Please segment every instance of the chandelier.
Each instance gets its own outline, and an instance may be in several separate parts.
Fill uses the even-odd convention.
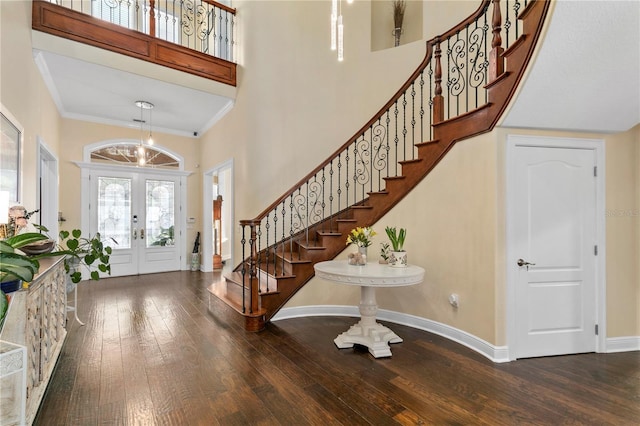
[[[139,100],[134,103],[140,110],[140,119],[135,121],[139,121],[140,125],[140,141],[137,150],[137,160],[139,166],[144,166],[147,161],[147,153],[145,148],[145,144],[149,146],[153,145],[154,141],[152,135],[152,110],[155,105],[147,101]],[[144,131],[143,127],[145,122],[143,115],[144,110],[149,110],[149,135],[145,143],[143,136]]]
[[[338,61],[343,61],[344,57],[344,51],[343,36],[344,30],[342,12],[342,0],[332,0],[331,23],[331,50],[337,50]],[[353,0],[346,0],[349,4],[353,2]]]

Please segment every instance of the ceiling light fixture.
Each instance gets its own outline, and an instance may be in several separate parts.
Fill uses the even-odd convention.
[[[342,0],[332,0],[332,8],[330,20],[331,28],[331,50],[337,50],[338,61],[343,61],[344,57],[344,29],[342,11]],[[347,3],[352,3],[354,0],[347,0]]]
[[[146,155],[146,151],[144,146],[143,133],[143,126],[145,122],[143,115],[144,110],[149,110],[149,137],[147,140],[147,145],[153,145],[152,131],[151,122],[151,116],[153,107],[155,105],[147,101],[139,100],[134,103],[140,110],[140,119],[138,120],[140,123],[140,141],[137,149],[138,165],[143,166],[147,163]]]

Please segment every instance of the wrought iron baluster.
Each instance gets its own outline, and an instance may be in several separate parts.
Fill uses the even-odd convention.
[[[519,11],[521,7],[520,1],[519,0],[515,0],[514,5],[513,3],[514,15],[514,19],[516,23],[515,28],[515,38],[514,43],[519,37],[519,30],[521,23],[519,19]],[[525,0],[524,3],[525,9],[527,5],[527,0]],[[507,49],[509,46],[509,44],[507,40]]]
[[[419,84],[420,90],[420,108],[419,112],[420,118],[420,142],[425,142],[424,135],[424,113],[425,115],[424,106],[424,69],[420,73],[420,80]]]
[[[406,95],[406,89],[403,95],[403,99],[402,103],[403,109],[403,120],[402,118],[403,128],[402,132],[403,138],[403,156],[402,160],[406,160],[407,159],[406,150],[406,139],[407,133],[408,133],[406,124],[407,120],[406,115],[406,108],[407,104]]]
[[[386,114],[385,138],[387,145],[387,174],[386,172],[387,178],[390,174],[390,163],[389,159],[390,151],[389,139],[390,133],[389,128],[391,119],[390,118],[390,109],[387,109]],[[386,190],[386,186],[385,184],[385,188]]]
[[[325,231],[326,208],[325,191],[326,178],[325,173],[325,168],[327,167],[323,167],[322,171],[321,182],[321,201],[322,217],[320,230]],[[316,241],[318,237],[317,231],[316,234]]]
[[[337,209],[336,213],[341,211],[342,192],[341,183],[341,170],[342,166],[341,157],[341,152],[338,156],[338,161],[337,166],[338,170],[337,183],[337,196],[338,202]]]
[[[346,166],[345,173],[345,208],[349,206],[349,195],[350,183],[349,162],[350,158],[349,154],[350,150],[348,147],[345,151],[345,168]],[[355,194],[355,189],[354,192]]]
[[[394,155],[395,163],[394,161],[395,167],[394,176],[398,176],[398,147],[399,143],[398,128],[398,117],[399,111],[398,106],[398,102],[397,99],[394,103],[394,120],[395,134],[394,138],[395,148]]]
[[[281,269],[282,275],[284,275],[285,267],[285,252],[286,236],[285,232],[286,208],[284,200],[283,199],[282,206],[282,229],[281,250],[281,254],[282,262]]]
[[[267,277],[269,276],[271,257],[271,244],[269,240],[271,225],[269,221],[270,215],[268,212],[265,219],[265,231],[266,243],[264,264],[265,266],[265,273]],[[268,280],[267,282],[267,292],[268,290]],[[275,276],[275,272],[273,275]]]
[[[412,112],[411,113],[411,123],[412,131],[411,129],[412,137],[411,136],[412,141],[411,145],[412,147],[412,159],[415,159],[415,143],[416,145],[415,136],[415,127],[416,123],[415,112],[415,97],[416,93],[415,88],[415,79],[411,85],[411,101],[412,105],[411,108]]]
[[[293,219],[293,205],[294,207],[293,198],[293,194],[290,195],[289,209],[289,213],[290,217],[289,218],[289,236],[288,240],[289,244],[289,260],[293,261],[293,230],[294,226]]]
[[[333,181],[333,177],[334,173],[333,168],[333,159],[332,159],[329,164],[329,177],[330,185],[329,183],[330,188],[329,193],[329,214],[331,218],[331,222],[329,231],[333,231],[334,230],[333,223],[333,214],[334,198],[333,194],[334,194],[333,190],[334,186]]]

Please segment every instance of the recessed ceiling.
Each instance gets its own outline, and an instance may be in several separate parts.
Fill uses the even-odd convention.
[[[518,96],[501,126],[563,130],[574,130],[604,133],[612,133],[626,131],[640,123],[640,1],[575,1],[564,0],[556,2],[546,37]]]
[[[151,117],[154,131],[189,136],[201,135],[232,107],[234,100],[228,97],[214,94],[177,84],[148,77],[103,65],[85,61],[56,53],[34,49],[34,57],[44,79],[61,115],[66,118],[136,128],[141,125],[133,119],[140,119],[140,109],[134,103],[139,100],[147,101],[154,104]],[[148,112],[145,110],[143,120],[149,120]]]

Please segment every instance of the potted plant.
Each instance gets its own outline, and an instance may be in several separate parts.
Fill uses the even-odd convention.
[[[0,281],[3,291],[8,292],[19,290],[21,281],[31,281],[39,269],[39,262],[35,259],[30,257],[19,249],[23,247],[40,241],[47,240],[47,236],[39,233],[24,233],[0,241]]]
[[[70,232],[65,230],[60,231],[59,250],[52,252],[45,256],[65,255],[65,269],[69,276],[72,284],[68,286],[67,290],[73,289],[74,285],[82,280],[82,272],[79,266],[83,265],[90,272],[89,277],[92,280],[100,280],[100,272],[110,275],[111,273],[110,256],[113,249],[102,241],[100,233],[97,233],[93,236],[83,237],[80,229],[75,229]],[[115,245],[117,242],[111,238],[111,240]]]
[[[393,250],[389,254],[388,265],[395,267],[403,267],[407,266],[407,254],[403,247],[406,237],[406,229],[401,227],[399,231],[397,231],[396,227],[386,227],[385,230],[388,237],[391,243]]]

